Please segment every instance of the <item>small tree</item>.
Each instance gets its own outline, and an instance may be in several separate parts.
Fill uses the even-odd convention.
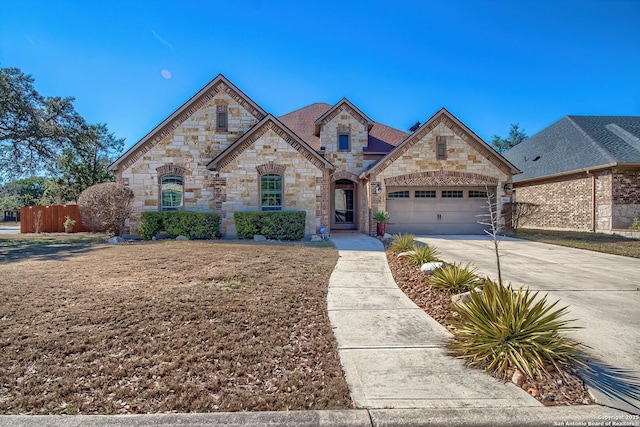
[[[500,216],[497,207],[497,203],[495,200],[495,195],[489,192],[487,187],[485,185],[486,195],[487,213],[479,216],[482,218],[478,220],[479,224],[487,226],[489,227],[483,231],[492,237],[496,259],[496,263],[499,285],[502,286],[501,268],[500,264],[499,245],[500,241],[499,236],[499,232],[501,228],[499,224]]]
[[[94,185],[88,188],[81,193],[78,199],[79,208],[83,224],[93,231],[104,231],[110,235],[121,235],[124,230],[125,222],[128,218],[131,212],[133,196],[131,190],[117,183],[110,182]]]
[[[515,232],[524,222],[533,216],[540,210],[540,206],[536,204],[532,203],[524,202],[513,202],[505,205],[505,214],[510,218],[512,227]]]

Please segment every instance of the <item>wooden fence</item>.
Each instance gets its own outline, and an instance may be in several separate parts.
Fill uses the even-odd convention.
[[[53,205],[49,206],[30,206],[22,207],[20,211],[20,229],[21,233],[35,233],[37,222],[40,222],[40,232],[45,232],[52,233],[65,231],[64,223],[67,216],[76,221],[71,232],[82,232],[89,231],[82,223],[78,207],[77,205]]]

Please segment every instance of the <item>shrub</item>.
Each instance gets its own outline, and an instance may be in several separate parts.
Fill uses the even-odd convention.
[[[482,280],[476,275],[476,269],[469,264],[463,267],[461,264],[446,264],[432,272],[429,284],[435,288],[452,293],[460,293],[469,291],[482,283]]]
[[[306,216],[306,212],[302,211],[255,211],[253,212],[235,212],[234,215],[236,230],[238,238],[253,238],[254,234],[262,235],[269,239],[286,240],[299,240],[304,238]]]
[[[140,218],[140,225],[138,229],[138,234],[145,239],[149,239],[156,235],[159,231],[164,230],[169,236],[174,237],[180,235],[188,237],[191,239],[212,239],[219,236],[219,223],[220,219],[218,215],[214,213],[202,213],[183,211],[167,211],[163,212],[143,212]]]
[[[632,223],[629,228],[633,230],[640,230],[640,221],[638,217],[635,217],[632,222]]]
[[[416,243],[414,243],[410,250],[410,252],[406,258],[409,263],[413,265],[420,266],[426,263],[431,262],[438,261],[439,253],[435,247]]]
[[[133,194],[131,190],[117,183],[111,182],[93,185],[84,190],[80,195],[78,199],[78,204],[83,224],[93,231],[102,231],[112,235],[120,235],[124,230],[125,222],[128,218],[131,212],[131,206],[133,198]]]
[[[567,325],[573,320],[563,320],[567,307],[553,310],[557,303],[548,304],[546,295],[538,298],[538,292],[532,293],[528,290],[519,289],[516,293],[510,286],[503,286],[490,281],[485,284],[482,294],[471,289],[470,301],[465,304],[456,304],[455,310],[459,313],[458,317],[453,318],[454,336],[448,344],[449,351],[458,358],[463,359],[470,365],[483,367],[488,371],[492,371],[505,380],[509,368],[516,368],[531,378],[542,373],[545,365],[550,363],[560,370],[558,363],[582,363],[580,357],[582,344],[565,336],[565,332],[578,329]]]
[[[414,245],[414,238],[415,236],[411,234],[406,234],[401,233],[393,235],[393,239],[389,247],[389,251],[393,253],[397,253],[406,252],[412,250]]]

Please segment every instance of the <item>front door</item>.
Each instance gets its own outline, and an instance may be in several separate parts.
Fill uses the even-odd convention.
[[[354,182],[346,179],[336,180],[334,187],[332,229],[356,229],[355,193],[355,187]]]

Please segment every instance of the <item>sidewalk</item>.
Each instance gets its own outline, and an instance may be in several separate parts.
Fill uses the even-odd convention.
[[[447,356],[444,346],[450,335],[448,331],[412,302],[395,284],[387,263],[383,245],[377,239],[356,233],[335,235],[332,239],[341,255],[330,279],[328,297],[328,312],[337,339],[340,357],[355,406],[359,408],[413,408],[434,409],[457,408],[509,408],[542,407],[541,403],[513,384],[499,381],[481,371],[464,366],[463,362]]]

